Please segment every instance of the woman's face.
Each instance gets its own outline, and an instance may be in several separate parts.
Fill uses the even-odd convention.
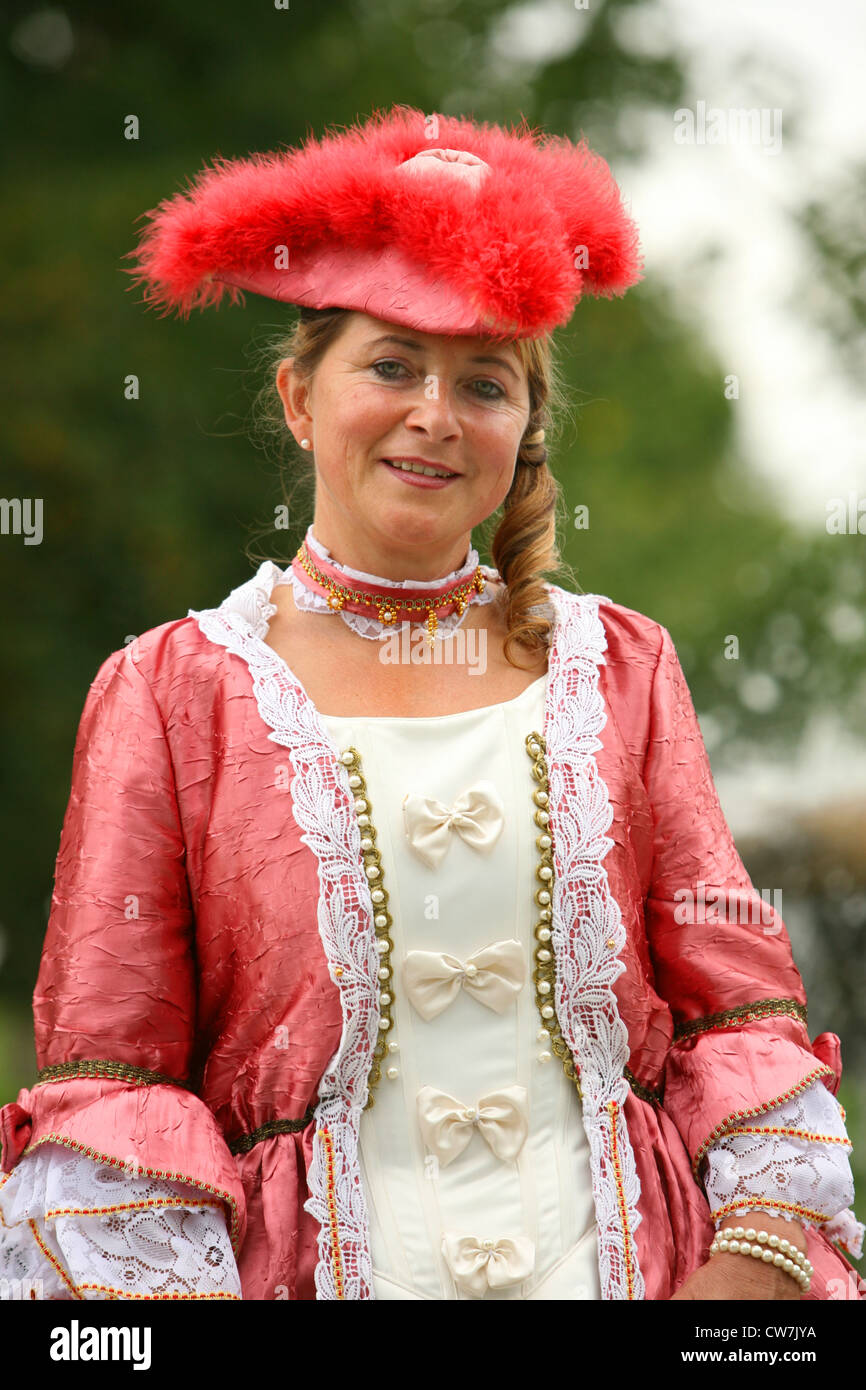
[[[298,441],[306,436],[312,443],[317,477],[314,531],[340,562],[388,578],[434,578],[457,568],[465,561],[472,530],[500,506],[511,486],[520,442],[529,418],[529,395],[525,372],[516,347],[479,337],[448,337],[421,332],[355,312],[348,315],[342,332],[322,358],[309,387],[293,373],[291,357],[281,363],[276,376],[289,427]],[[419,460],[455,474],[446,482],[399,471],[383,460]]]

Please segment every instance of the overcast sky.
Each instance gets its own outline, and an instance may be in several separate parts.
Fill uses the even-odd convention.
[[[821,7],[796,0],[780,5],[758,0],[726,0],[725,5],[692,0],[660,0],[654,10],[665,19],[645,31],[644,41],[679,46],[688,54],[689,108],[701,100],[720,109],[763,107],[781,111],[781,146],[777,154],[753,144],[677,144],[658,120],[649,165],[629,180],[633,212],[641,229],[649,268],[665,276],[689,313],[698,313],[720,356],[723,369],[739,375],[740,400],[733,402],[741,445],[750,467],[770,482],[775,501],[786,516],[809,529],[823,528],[828,496],[866,493],[866,396],[835,365],[832,347],[789,299],[790,287],[804,263],[805,249],[787,214],[811,196],[818,196],[833,172],[866,154],[862,91],[866,62],[866,5],[860,0],[831,0]],[[765,830],[767,813],[866,795],[866,749],[841,737],[838,727],[816,723],[793,761],[780,766],[763,762],[716,778],[727,817],[737,833]],[[709,276],[682,276],[683,246],[695,253],[711,242],[721,244],[723,255]],[[798,117],[796,147],[785,143],[785,121],[789,91]],[[774,127],[768,115],[767,145],[771,147]]]
[[[637,168],[617,160],[614,171],[641,232],[648,274],[666,281],[684,318],[696,321],[716,349],[723,373],[738,376],[740,399],[732,401],[741,453],[751,473],[765,481],[780,512],[806,530],[824,530],[828,497],[866,496],[866,393],[839,371],[832,348],[790,295],[808,261],[807,250],[789,215],[823,192],[848,161],[866,158],[866,127],[862,98],[866,64],[866,0],[826,0],[820,5],[802,0],[660,0],[622,13],[619,36],[638,53],[680,56],[687,75],[685,105],[697,115],[697,102],[725,111],[765,108],[764,144],[744,142],[728,117],[723,144],[675,142],[675,113],[635,111],[650,157]],[[768,817],[859,794],[866,800],[866,747],[846,740],[838,728],[820,723],[784,767],[758,762],[716,779],[721,801],[735,834],[766,828]],[[505,11],[493,44],[502,61],[543,62],[580,44],[587,15],[563,0],[532,0]],[[722,252],[711,269],[696,269],[710,247]],[[816,274],[810,294],[822,295],[821,276]]]
[[[753,469],[772,482],[774,499],[785,515],[808,528],[823,527],[828,497],[866,491],[866,397],[835,366],[832,348],[788,295],[809,259],[788,212],[821,193],[835,171],[866,154],[862,93],[866,62],[866,4],[861,0],[829,0],[820,6],[800,0],[777,4],[761,0],[659,0],[648,20],[639,8],[627,20],[635,41],[667,53],[672,45],[687,56],[690,110],[700,101],[721,110],[766,108],[769,138],[775,111],[780,111],[781,148],[737,141],[734,130],[727,144],[676,144],[672,119],[654,118],[650,162],[640,170],[629,171],[628,188],[651,272],[664,275],[688,313],[698,313],[719,353],[723,369],[739,376],[740,399],[733,403],[743,449]],[[697,257],[708,245],[720,245],[724,254],[710,274],[688,275],[683,257]],[[786,139],[785,123],[797,119],[796,141]]]

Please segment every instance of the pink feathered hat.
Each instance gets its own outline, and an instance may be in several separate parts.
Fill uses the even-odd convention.
[[[217,306],[227,291],[234,303],[247,291],[310,308],[343,307],[429,333],[536,337],[567,321],[582,295],[619,296],[643,277],[637,227],[623,209],[620,192],[606,162],[585,145],[522,127],[511,129],[399,106],[317,140],[310,137],[298,148],[230,160],[219,157],[199,173],[188,192],[176,194],[142,216],[148,219],[134,252],[134,284],[145,285],[144,302],[187,317],[193,307]]]

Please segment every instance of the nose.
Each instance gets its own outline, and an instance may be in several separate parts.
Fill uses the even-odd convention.
[[[415,397],[405,420],[406,426],[414,432],[422,433],[432,440],[459,439],[462,435],[462,430],[451,392],[443,378],[431,374]]]

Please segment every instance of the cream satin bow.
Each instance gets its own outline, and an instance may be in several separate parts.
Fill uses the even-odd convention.
[[[403,800],[404,826],[409,845],[430,868],[438,868],[450,845],[450,830],[454,830],[473,848],[486,853],[492,848],[501,833],[504,823],[504,804],[492,781],[482,780],[469,787],[458,796],[451,807],[434,798],[408,793]]]
[[[417,1094],[417,1108],[420,1127],[428,1150],[436,1155],[442,1167],[446,1166],[461,1154],[471,1140],[475,1126],[498,1159],[506,1161],[516,1158],[524,1143],[528,1130],[527,1091],[520,1085],[509,1086],[480,1097],[474,1107],[468,1107],[452,1095],[425,1084]]]
[[[446,1233],[441,1242],[442,1254],[459,1288],[477,1297],[484,1297],[486,1290],[506,1287],[526,1279],[534,1267],[535,1253],[534,1243],[527,1237],[521,1236],[479,1240],[474,1237]]]
[[[526,976],[526,961],[522,944],[515,938],[492,943],[467,957],[464,963],[450,953],[414,950],[407,953],[402,966],[403,987],[408,998],[422,1018],[428,1022],[450,1005],[462,987],[482,1004],[498,1013],[504,1013],[523,986]]]

